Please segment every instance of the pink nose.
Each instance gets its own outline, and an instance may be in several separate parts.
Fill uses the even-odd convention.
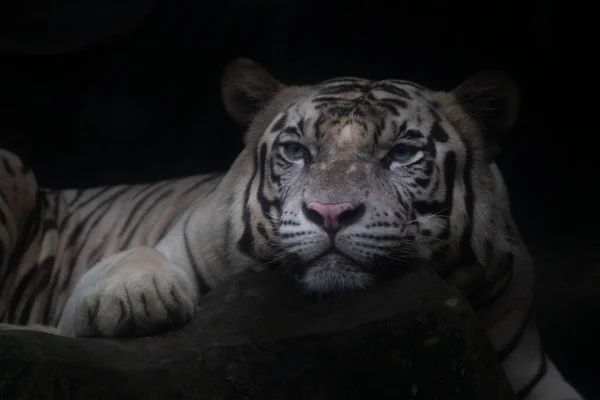
[[[308,203],[305,207],[305,213],[308,219],[321,226],[326,230],[331,231],[336,231],[340,229],[342,225],[348,225],[356,221],[362,214],[364,207],[361,205],[357,206],[351,203],[347,202],[342,203],[326,204],[313,201]]]

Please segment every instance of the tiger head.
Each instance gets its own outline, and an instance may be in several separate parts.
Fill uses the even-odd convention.
[[[325,294],[361,289],[372,285],[382,273],[417,259],[429,260],[441,271],[456,262],[484,261],[495,244],[498,226],[505,223],[506,201],[494,162],[500,136],[508,130],[516,119],[518,104],[517,86],[503,74],[485,73],[473,76],[451,92],[434,91],[411,82],[396,80],[374,81],[349,77],[329,80],[311,86],[286,86],[255,63],[246,59],[237,59],[229,64],[223,76],[222,90],[225,107],[232,117],[247,128],[244,139],[245,147],[234,167],[240,175],[238,191],[243,197],[239,216],[244,225],[236,242],[240,251],[264,264],[277,264],[292,270],[307,291]]]

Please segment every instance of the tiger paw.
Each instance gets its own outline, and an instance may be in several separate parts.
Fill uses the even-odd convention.
[[[182,326],[193,317],[196,307],[197,293],[192,280],[187,277],[182,269],[172,264],[153,249],[141,248],[117,254],[99,263],[83,276],[68,301],[58,327],[62,335],[81,337],[135,337],[146,336]]]

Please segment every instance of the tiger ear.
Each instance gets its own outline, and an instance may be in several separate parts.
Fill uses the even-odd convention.
[[[490,162],[496,157],[500,150],[500,143],[513,126],[517,118],[520,106],[520,96],[517,83],[503,71],[490,70],[476,74],[465,81],[452,91],[456,100],[466,113],[479,124],[479,128],[482,134],[485,147],[486,157]]]
[[[228,114],[240,125],[245,127],[249,125],[253,118],[285,85],[278,81],[261,66],[257,63],[249,59],[243,58],[238,58],[233,60],[226,66],[222,77],[221,88],[223,101]]]

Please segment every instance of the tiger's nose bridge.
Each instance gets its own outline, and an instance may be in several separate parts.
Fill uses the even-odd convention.
[[[355,188],[358,185],[364,184],[367,180],[372,170],[369,165],[357,159],[332,159],[317,162],[311,172],[314,190],[317,192],[343,192],[347,193],[349,189]]]

